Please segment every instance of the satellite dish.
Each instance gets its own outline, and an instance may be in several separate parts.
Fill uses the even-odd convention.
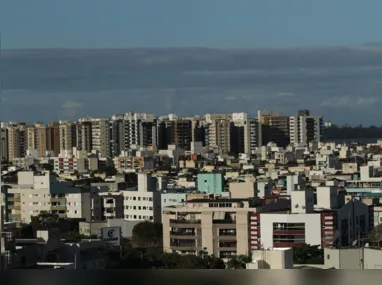
[[[356,245],[358,241],[356,239],[354,242],[353,240],[352,246],[355,246]]]

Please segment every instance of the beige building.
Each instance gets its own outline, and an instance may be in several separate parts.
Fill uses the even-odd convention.
[[[187,202],[185,206],[170,208],[165,208],[163,214],[163,246],[165,252],[178,252],[182,254],[191,254],[198,255],[200,251],[204,249],[210,254],[223,258],[227,258],[232,255],[249,254],[249,238],[248,227],[249,213],[257,210],[248,206],[248,201],[233,199],[223,199],[214,201],[209,199],[196,199]]]
[[[59,124],[59,143],[60,153],[65,152],[63,151],[68,151],[73,149],[73,147],[76,147],[76,124],[73,123],[68,121],[60,121]],[[56,153],[56,155],[59,155],[59,153]]]
[[[35,174],[32,172],[18,172],[18,185],[8,189],[7,197],[8,203],[7,207],[8,217],[10,221],[20,221],[24,223],[31,223],[31,216],[35,216],[44,211],[58,214],[62,218],[82,218],[91,219],[91,196],[89,191],[78,187],[73,187],[71,183],[67,182],[58,182],[56,176],[50,175],[49,173]]]
[[[24,157],[26,153],[26,135],[25,126],[23,125],[14,125],[7,127],[8,133],[8,153],[9,161],[12,161],[17,158]]]

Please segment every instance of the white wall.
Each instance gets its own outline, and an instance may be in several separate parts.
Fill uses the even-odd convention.
[[[261,243],[264,248],[273,248],[273,223],[305,223],[305,243],[312,245],[321,245],[321,215],[317,213],[313,213],[311,214],[261,214],[260,220],[261,228],[260,230],[261,234]]]

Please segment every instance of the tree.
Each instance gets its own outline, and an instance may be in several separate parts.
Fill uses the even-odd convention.
[[[370,232],[368,236],[369,239],[371,243],[375,244],[379,247],[382,247],[382,224],[378,224],[380,225],[375,226]]]
[[[39,215],[31,217],[31,225],[35,231],[38,230],[46,230],[54,228],[59,228],[59,217],[57,214],[53,214],[45,211],[39,213]]]
[[[236,255],[234,256],[230,256],[230,257],[227,264],[227,268],[232,269],[246,269],[246,264],[252,261],[252,257],[249,255]]]
[[[113,176],[118,173],[118,172],[115,167],[111,166],[109,166],[105,168],[105,172],[106,176],[111,177],[109,176]]]
[[[52,172],[54,170],[54,166],[50,164],[46,163],[45,163],[41,165],[43,166],[42,167],[44,170]]]
[[[132,232],[133,236],[132,237],[133,243],[140,247],[157,247],[162,245],[162,224],[145,221],[146,222],[142,222],[135,225]]]
[[[321,246],[317,245],[313,245],[303,244],[300,246],[293,247],[293,257],[294,263],[299,264],[323,264],[324,262],[324,256],[323,249],[318,248]]]

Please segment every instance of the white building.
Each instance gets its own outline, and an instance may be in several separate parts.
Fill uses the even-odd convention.
[[[31,223],[31,216],[36,216],[44,211],[58,214],[62,218],[82,218],[91,219],[91,197],[90,192],[84,189],[72,186],[72,184],[67,182],[58,182],[55,176],[45,173],[36,175],[32,172],[18,172],[18,185],[8,189],[7,200],[8,198],[8,216],[10,221],[20,221],[24,223]]]

